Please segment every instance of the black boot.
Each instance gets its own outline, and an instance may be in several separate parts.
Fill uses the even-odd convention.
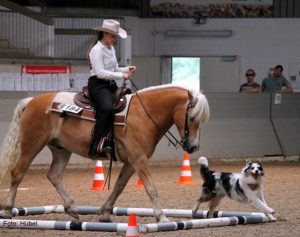
[[[97,155],[98,152],[97,151],[98,146],[99,142],[99,139],[94,139],[91,144],[90,147],[89,152],[88,154],[90,158],[94,159]]]

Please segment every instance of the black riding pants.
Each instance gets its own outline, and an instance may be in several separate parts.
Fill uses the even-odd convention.
[[[101,138],[107,135],[107,134],[113,126],[114,114],[114,109],[113,94],[117,88],[115,81],[100,79],[95,76],[91,76],[88,81],[88,87],[91,98],[94,104],[94,107],[96,111],[96,123],[94,127],[93,136],[93,142],[99,142]]]

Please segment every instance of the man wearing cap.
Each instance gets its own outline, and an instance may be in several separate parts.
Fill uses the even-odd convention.
[[[90,73],[91,75],[88,81],[88,87],[91,98],[94,103],[94,107],[96,111],[96,123],[94,127],[92,140],[89,151],[89,155],[92,159],[99,154],[106,154],[110,153],[111,149],[109,146],[109,142],[106,138],[108,133],[113,128],[114,113],[113,94],[117,88],[115,80],[121,79],[130,80],[130,74],[136,73],[136,66],[119,67],[116,57],[115,50],[113,44],[117,41],[117,37],[126,38],[127,36],[127,32],[121,28],[119,22],[114,20],[104,20],[101,27],[93,28],[98,31],[98,39],[94,46],[91,49],[89,53],[90,65],[91,68]]]

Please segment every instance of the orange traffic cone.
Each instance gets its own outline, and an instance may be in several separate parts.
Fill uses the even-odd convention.
[[[139,178],[138,177],[137,184],[134,186],[137,188],[144,188],[144,186],[141,179]]]
[[[136,219],[136,215],[133,213],[132,212],[129,216],[128,227],[126,233],[126,237],[139,237],[139,233]]]
[[[188,153],[185,152],[184,155],[184,159],[183,159],[181,175],[178,183],[176,184],[180,185],[193,184],[192,174],[191,171],[189,159]]]
[[[94,177],[93,186],[90,190],[97,191],[106,191],[107,189],[108,188],[104,188],[104,172],[102,162],[103,161],[97,160],[96,164],[96,168]]]

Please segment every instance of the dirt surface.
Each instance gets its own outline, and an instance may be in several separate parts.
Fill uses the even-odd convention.
[[[299,203],[300,191],[299,185],[300,177],[300,162],[269,162],[264,164],[266,175],[264,187],[265,187],[265,198],[270,207],[276,210],[275,218],[279,218],[277,222],[252,225],[247,225],[231,226],[179,231],[142,234],[140,236],[208,236],[213,237],[228,236],[233,237],[242,236],[244,237],[251,236],[300,236],[300,207]],[[190,185],[180,186],[176,184],[181,174],[181,162],[176,162],[176,164],[152,162],[151,166],[152,174],[157,187],[161,203],[163,208],[180,209],[192,209],[198,194],[199,187],[202,183],[196,162],[191,160],[192,174],[195,185]],[[54,205],[63,204],[62,200],[46,177],[47,168],[44,167],[30,169],[21,184],[21,188],[29,188],[29,190],[18,190],[15,207],[26,207],[44,205]],[[111,191],[101,192],[96,192],[90,191],[93,182],[94,168],[69,167],[65,172],[64,177],[64,183],[75,199],[76,205],[81,205],[100,206],[106,199]],[[74,231],[6,229],[2,228],[0,231],[0,236],[11,237],[61,236],[59,237],[80,236],[88,237],[91,236],[117,236],[116,233]],[[137,180],[137,176],[133,176],[115,204],[118,207],[151,207],[150,201],[144,190],[135,188]],[[217,171],[240,172],[244,164],[240,162],[228,163],[212,161],[209,166],[213,169]],[[246,204],[238,203],[234,201],[224,198],[218,209],[232,211],[256,211]],[[22,217],[19,219],[58,220],[70,221],[74,219],[64,214],[49,214],[47,215]],[[97,215],[88,215],[86,216],[80,216],[80,221],[98,221]],[[155,219],[152,217],[138,217],[138,223],[154,223]],[[113,167],[112,184],[114,183],[122,164]],[[127,223],[129,217],[119,217],[113,216],[113,221]],[[8,193],[4,191],[0,191],[0,201],[2,203]],[[104,168],[106,173],[108,165],[104,162]],[[171,220],[180,221],[179,219],[171,218]],[[206,205],[202,208],[207,209]]]

